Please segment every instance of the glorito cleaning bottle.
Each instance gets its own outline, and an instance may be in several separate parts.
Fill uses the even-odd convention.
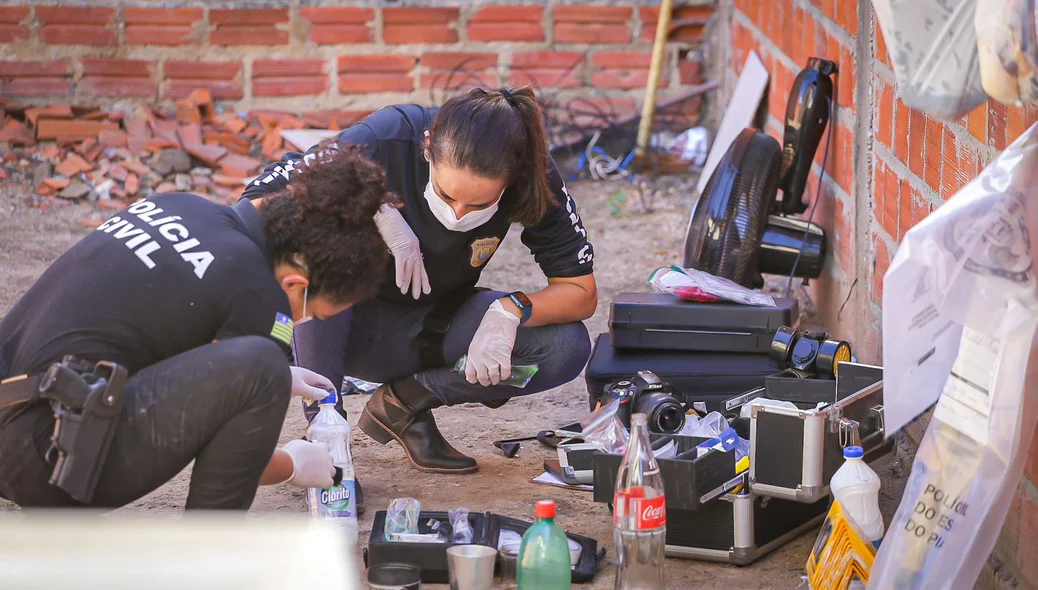
[[[358,528],[355,498],[355,477],[350,446],[351,434],[350,424],[336,410],[337,393],[332,393],[319,403],[319,411],[310,424],[305,437],[312,442],[319,442],[327,445],[331,454],[334,465],[342,470],[342,481],[328,489],[311,488],[307,489],[307,502],[309,514],[315,518],[332,519],[336,525],[342,529],[348,541],[355,544],[358,539]]]
[[[614,590],[663,590],[666,526],[665,494],[659,467],[652,452],[648,436],[646,414],[634,414],[631,419],[631,429],[629,445],[619,468],[614,497],[614,535],[617,565]]]
[[[571,586],[571,564],[568,538],[563,530],[554,523],[556,512],[555,502],[550,500],[537,501],[535,508],[536,522],[523,534],[517,565],[517,590],[568,590]]]

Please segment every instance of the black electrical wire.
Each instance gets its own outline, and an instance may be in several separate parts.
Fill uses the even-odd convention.
[[[595,88],[582,87],[578,96],[566,96],[566,90],[577,90],[564,88],[564,82],[589,60],[590,52],[585,52],[567,66],[544,88],[540,87],[533,76],[522,74],[527,70],[512,65],[510,72],[511,77],[520,79],[532,87],[544,113],[549,145],[557,160],[559,156],[574,157],[584,153],[587,142],[597,132],[601,133],[597,145],[621,159],[633,150],[637,139],[638,117],[621,125],[615,123],[622,115],[619,102],[631,99],[616,99]],[[429,88],[429,104],[440,104],[456,94],[484,85],[482,71],[472,71],[471,64],[482,57],[472,57],[464,60],[451,69],[435,74]],[[701,123],[702,110],[694,117],[682,110],[681,104],[656,109],[653,121],[653,132],[668,131],[676,135]],[[583,138],[583,142],[573,142],[577,138]],[[656,169],[645,171],[653,175]]]
[[[790,274],[785,295],[786,298],[790,297],[794,277],[809,236],[815,211],[818,204],[822,197],[822,184],[824,179],[832,132],[833,128],[836,124],[835,115],[834,102],[830,97],[829,102],[829,108],[830,114],[825,147],[818,181],[814,201],[811,207],[802,243],[795,260]]]

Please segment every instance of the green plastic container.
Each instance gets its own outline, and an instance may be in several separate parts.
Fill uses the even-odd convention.
[[[518,558],[517,575],[517,590],[565,590],[571,588],[571,560],[568,539],[564,531],[553,522],[556,512],[555,502],[550,500],[536,502],[535,515],[537,520],[526,532],[523,536]]]

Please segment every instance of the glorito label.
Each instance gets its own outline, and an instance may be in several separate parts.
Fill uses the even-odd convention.
[[[343,481],[341,484],[322,490],[319,495],[319,500],[323,507],[323,511],[326,516],[335,517],[339,517],[355,515],[354,503],[355,485],[353,481]]]

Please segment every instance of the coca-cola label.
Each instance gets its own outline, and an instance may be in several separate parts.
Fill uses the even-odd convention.
[[[666,522],[665,496],[661,494],[651,498],[644,498],[644,490],[636,489],[622,491],[614,495],[614,524],[620,526],[625,518],[629,522],[633,521],[635,530],[653,530],[665,526]]]
[[[650,530],[659,528],[665,526],[666,520],[665,497],[661,495],[654,498],[631,499],[630,504],[631,511],[635,516],[635,526],[636,530]]]

